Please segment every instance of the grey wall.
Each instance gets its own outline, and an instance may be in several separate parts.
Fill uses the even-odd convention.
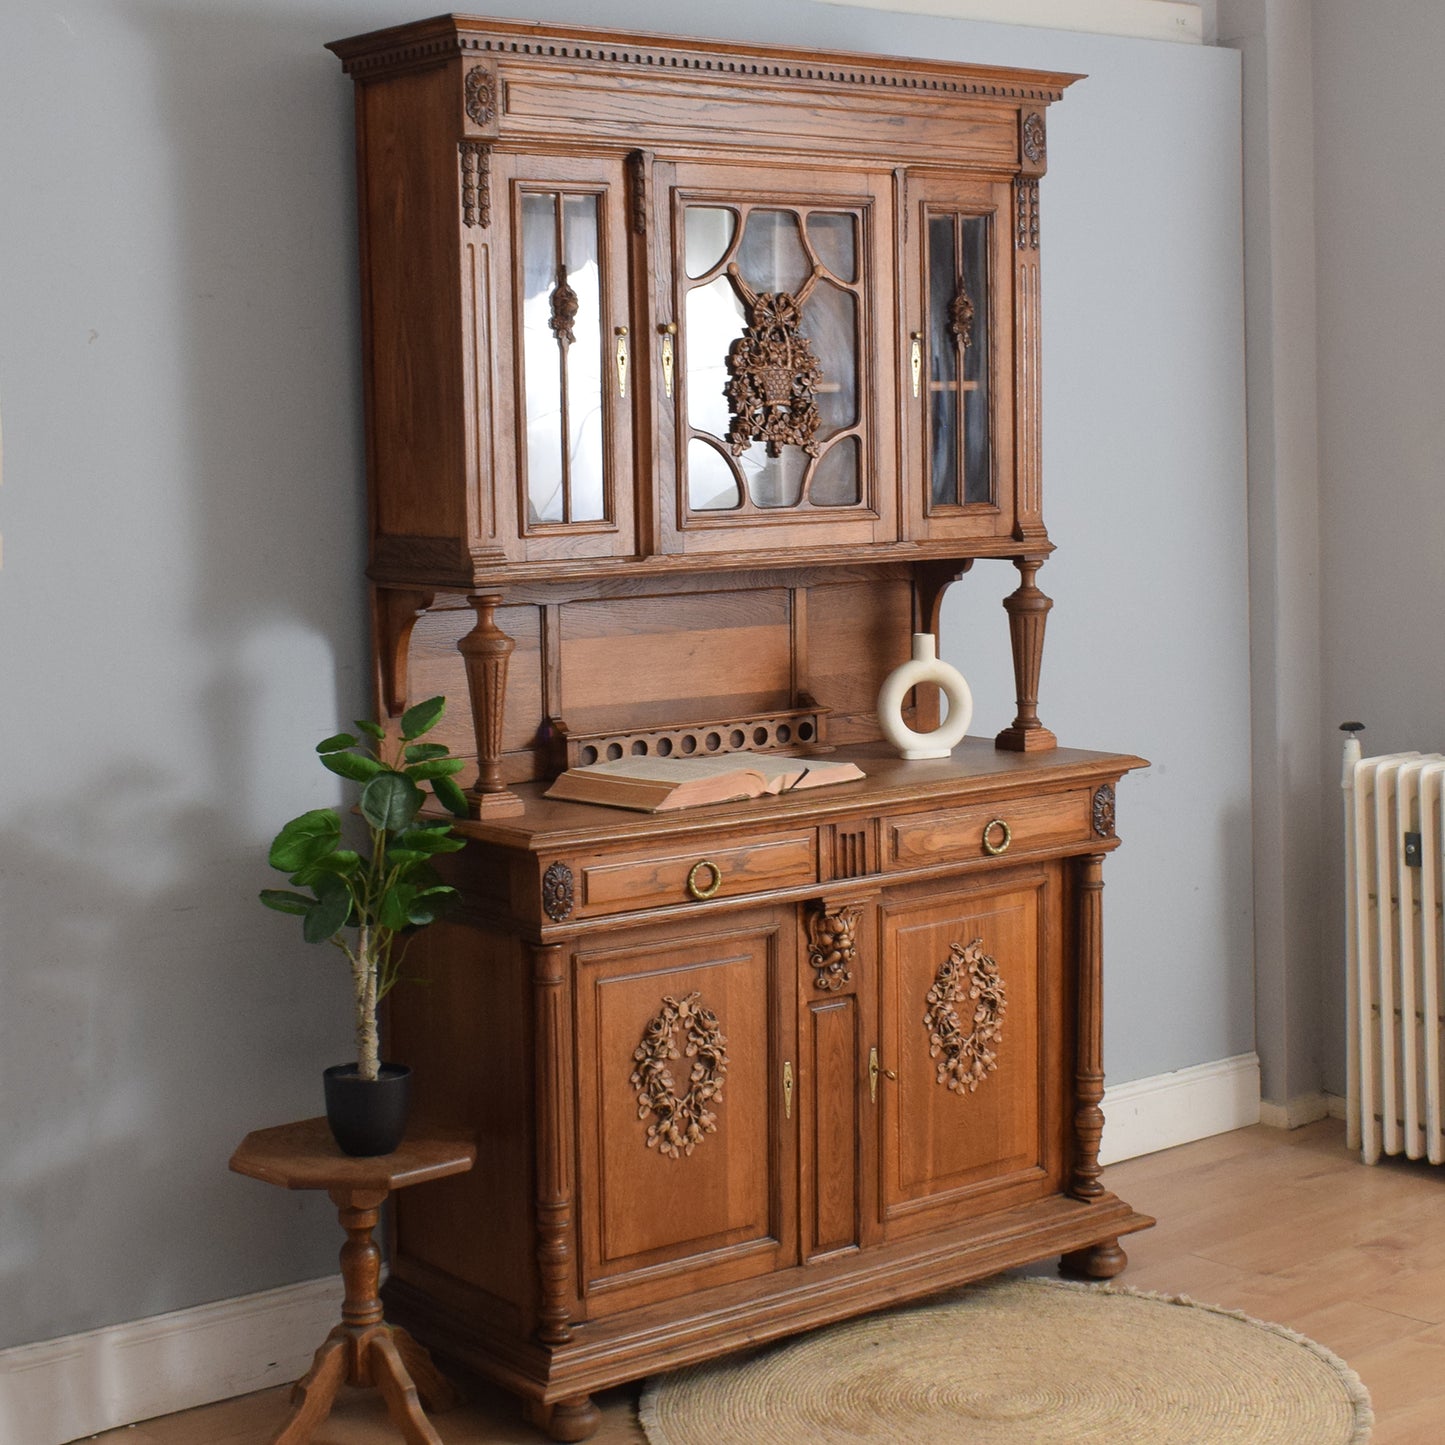
[[[264,844],[283,819],[336,797],[309,748],[365,705],[366,683],[350,90],[323,41],[411,17],[395,0],[78,0],[62,8],[9,6],[0,54],[0,407],[7,444],[0,502],[0,728],[8,762],[0,773],[0,1099],[0,1345],[50,1337],[331,1272],[335,1247],[328,1205],[227,1175],[226,1156],[245,1130],[316,1111],[319,1068],[348,1054],[344,977],[252,899],[267,879]],[[1121,790],[1122,851],[1108,866],[1108,1070],[1114,1083],[1241,1052],[1251,1046],[1237,57],[1225,52],[883,15],[791,0],[736,0],[727,7],[613,0],[609,24],[1089,71],[1053,114],[1044,206],[1048,519],[1062,550],[1040,579],[1057,600],[1044,669],[1044,718],[1067,744],[1137,750],[1155,765]],[[980,732],[1009,720],[1001,569],[980,566],[950,603],[948,651],[975,683]],[[513,0],[514,15],[596,21],[585,0]]]
[[[1366,753],[1400,750],[1445,751],[1445,670],[1437,660],[1445,625],[1445,412],[1440,399],[1445,366],[1445,292],[1440,280],[1439,239],[1445,228],[1445,155],[1435,103],[1440,58],[1445,54],[1445,9],[1427,0],[1352,5],[1343,0],[1316,0],[1314,11],[1316,214],[1318,305],[1322,632],[1325,640],[1322,731],[1329,740],[1321,777],[1328,841],[1322,889],[1329,911],[1321,970],[1325,1001],[1326,1088],[1345,1092],[1338,738],[1333,726],[1348,717],[1364,720]]]

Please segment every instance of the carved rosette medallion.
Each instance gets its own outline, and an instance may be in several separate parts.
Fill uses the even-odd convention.
[[[1002,1040],[1002,1020],[1006,1010],[1005,988],[994,959],[983,953],[980,938],[964,946],[953,944],[926,997],[927,1007],[922,1020],[930,1036],[930,1056],[936,1059],[936,1081],[958,1094],[971,1093],[997,1066],[997,1052]]]
[[[1102,837],[1114,837],[1116,829],[1116,809],[1115,790],[1113,784],[1103,784],[1094,792],[1092,804],[1092,823],[1095,834]]]
[[[742,455],[756,440],[765,443],[768,456],[778,457],[784,444],[798,445],[811,456],[818,456],[821,445],[814,439],[821,421],[813,396],[824,375],[807,337],[800,333],[803,299],[784,292],[750,294],[745,299],[748,323],[743,335],[732,343],[726,359],[729,378],[724,390],[733,416],[726,439],[734,456]]]
[[[549,325],[559,344],[564,347],[575,342],[574,325],[580,304],[578,295],[568,282],[566,268],[559,265],[555,285],[550,297],[551,313]]]
[[[652,1120],[647,1129],[646,1145],[674,1158],[690,1155],[706,1133],[716,1132],[717,1119],[712,1107],[722,1101],[722,1089],[729,1062],[725,1049],[726,1041],[715,1015],[701,1004],[701,993],[694,991],[680,1001],[664,995],[660,1011],[649,1021],[633,1057],[635,1066],[629,1078],[638,1099],[638,1118]],[[691,1060],[686,1093],[679,1098],[669,1064],[683,1056]],[[680,1027],[684,1034],[681,1052],[676,1038]]]
[[[491,217],[490,170],[491,147],[483,142],[463,140],[459,145],[461,169],[463,222],[470,227],[489,228]]]
[[[464,103],[467,116],[477,126],[485,128],[493,118],[495,113],[493,78],[483,66],[475,66],[467,72],[464,82]]]
[[[1037,165],[1045,159],[1046,151],[1045,130],[1042,115],[1038,112],[1029,112],[1023,119],[1021,125],[1021,145],[1024,157],[1031,163]]]
[[[830,912],[820,908],[809,915],[809,963],[815,970],[815,989],[827,992],[840,990],[852,980],[851,968],[856,960],[856,927],[862,911],[858,906],[845,906]]]
[[[1017,249],[1039,249],[1039,219],[1038,208],[1039,186],[1037,180],[1021,180],[1016,183]]]
[[[554,921],[563,921],[572,914],[574,903],[574,886],[572,869],[560,861],[555,861],[545,870],[542,881],[542,904],[547,916]]]

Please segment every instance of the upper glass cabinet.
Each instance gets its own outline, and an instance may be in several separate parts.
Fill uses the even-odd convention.
[[[874,453],[877,425],[869,374],[876,360],[871,246],[877,221],[873,195],[838,198],[779,192],[777,179],[764,195],[741,172],[704,194],[676,189],[673,215],[672,323],[661,326],[664,401],[675,431],[677,526],[685,550],[705,549],[720,527],[755,529],[757,547],[783,542],[779,528],[797,527],[796,539],[826,541],[841,523],[871,540],[878,512]]]

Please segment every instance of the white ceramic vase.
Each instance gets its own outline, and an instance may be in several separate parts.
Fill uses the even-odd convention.
[[[962,674],[938,658],[935,635],[927,633],[914,633],[912,639],[912,659],[894,670],[885,680],[879,694],[877,708],[880,726],[885,738],[907,760],[946,757],[965,735],[972,717],[973,703],[971,692]],[[902,715],[903,701],[911,687],[928,682],[936,683],[948,700],[947,718],[940,727],[929,733],[920,733],[905,725]]]

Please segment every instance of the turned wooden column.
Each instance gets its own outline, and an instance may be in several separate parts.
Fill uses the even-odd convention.
[[[534,1045],[537,1131],[536,1140],[536,1253],[540,1283],[540,1301],[537,1337],[543,1345],[558,1346],[570,1342],[574,1259],[573,1235],[572,1140],[569,1126],[570,1052],[566,1031],[568,1008],[565,955],[560,945],[531,945],[534,989]],[[581,1441],[594,1434],[600,1422],[600,1412],[587,1394],[546,1403],[530,1401],[526,1411],[528,1419],[557,1441]]]
[[[501,771],[502,742],[508,663],[517,643],[496,624],[495,613],[503,598],[497,593],[474,595],[467,599],[477,615],[474,629],[459,640],[457,645],[464,658],[472,707],[478,759],[478,781],[471,798],[477,816],[510,816],[522,812],[522,803],[507,787]]]
[[[1105,855],[1093,854],[1078,859],[1078,970],[1074,1134],[1075,1138],[1074,1161],[1068,1192],[1075,1198],[1087,1202],[1105,1197],[1099,1154],[1104,1122],[1101,1106],[1104,1090],[1102,1018],[1102,867]],[[1100,1279],[1111,1278],[1126,1268],[1128,1258],[1115,1237],[1064,1255],[1060,1264],[1065,1273]]]
[[[1047,615],[1054,603],[1035,585],[1035,578],[1044,558],[1021,557],[1013,559],[1021,577],[1020,587],[1002,603],[1008,613],[1018,712],[1014,723],[996,736],[996,746],[1002,749],[1029,752],[1049,750],[1057,746],[1056,736],[1039,721],[1037,710],[1038,692]]]

